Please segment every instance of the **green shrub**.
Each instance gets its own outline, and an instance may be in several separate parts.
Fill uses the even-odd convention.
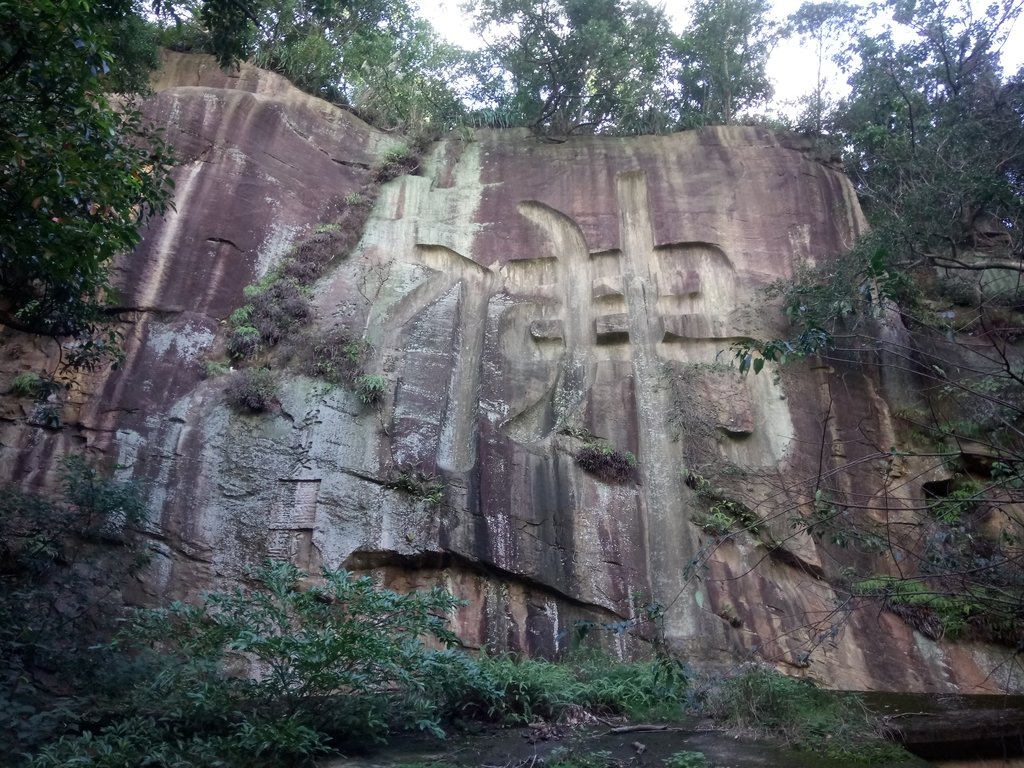
[[[269,271],[261,278],[254,283],[248,285],[243,288],[243,295],[248,301],[264,292],[272,285],[281,279],[280,271],[277,268]]]
[[[232,330],[226,342],[226,350],[229,356],[234,359],[242,359],[254,356],[258,353],[261,347],[261,339],[259,331],[254,326],[244,325]]]
[[[632,453],[619,451],[602,441],[588,442],[576,452],[576,460],[578,465],[586,471],[609,483],[625,483],[633,480],[636,466],[636,458]]]
[[[706,533],[720,538],[742,530],[757,534],[761,521],[757,514],[743,503],[728,497],[723,489],[715,487],[711,480],[697,473],[687,471],[684,475],[684,483],[694,491],[698,501],[705,509],[695,511],[690,514],[690,521]]]
[[[10,393],[19,397],[31,397],[38,401],[45,401],[61,389],[63,385],[48,374],[39,375],[33,372],[24,372],[15,376],[12,382]]]
[[[365,374],[356,377],[354,382],[357,396],[362,403],[368,405],[378,405],[381,401],[386,390],[387,380],[384,376],[373,374]]]
[[[238,371],[233,374],[225,390],[228,402],[236,408],[253,412],[267,411],[276,400],[278,393],[277,379],[273,372],[266,368],[250,368]]]
[[[255,356],[265,347],[275,345],[312,316],[312,310],[309,301],[292,277],[272,272],[257,283],[246,287],[244,293],[249,302],[232,312],[228,319],[230,332],[226,345],[228,355],[235,359],[242,359]]]
[[[276,344],[292,330],[309,319],[312,313],[308,299],[304,296],[297,285],[290,280],[282,278],[274,281],[264,290],[251,297],[250,302],[252,308],[249,318],[249,324],[257,330],[262,341],[268,345]]]
[[[660,659],[627,663],[616,660],[603,653],[591,652],[576,655],[561,663],[535,659],[516,660],[506,656],[499,657],[481,656],[478,661],[483,682],[481,692],[466,689],[459,694],[466,708],[477,716],[501,722],[528,723],[537,719],[556,720],[580,707],[602,715],[628,715],[636,718],[657,717],[677,718],[681,716],[686,693],[686,679],[665,667],[673,661]]]
[[[253,308],[252,304],[246,304],[237,308],[228,316],[228,324],[234,328],[246,327],[251,325],[251,319]]]
[[[60,429],[62,425],[61,413],[62,409],[60,405],[56,403],[46,402],[37,402],[31,414],[28,419],[28,423],[34,426],[50,429]]]
[[[710,505],[705,512],[698,511],[690,514],[690,520],[706,533],[716,536],[724,536],[738,531],[745,530],[754,533],[758,532],[760,520],[755,513],[740,502],[730,499],[722,499]]]
[[[548,768],[609,768],[620,764],[614,760],[610,751],[602,750],[575,754],[567,748],[555,748],[545,763]]]
[[[346,256],[359,237],[364,222],[358,221],[346,221],[342,223],[323,224],[310,236],[297,245],[281,265],[281,274],[283,278],[291,280],[299,286],[311,286],[322,274],[327,266],[334,258]]]
[[[204,363],[202,371],[203,377],[208,379],[215,378],[225,375],[231,372],[231,367],[218,361],[209,360]]]
[[[681,751],[673,754],[664,760],[664,765],[668,768],[711,768],[711,763],[702,752],[696,751]]]
[[[402,491],[432,506],[439,505],[444,498],[445,484],[434,475],[412,467],[401,467],[391,473],[384,485],[389,488]]]
[[[990,612],[989,622],[998,625],[1001,619],[1010,626],[1004,627],[1010,632],[1001,632],[1002,626],[990,626],[996,636],[992,639],[1007,639],[1003,635],[1015,636],[1020,619],[1020,608],[1014,605],[1012,612],[1005,612],[1006,594],[1004,590],[992,590],[979,586],[964,590],[960,584],[955,590],[947,590],[933,585],[925,578],[904,578],[888,576],[875,576],[855,582],[853,593],[881,598],[888,609],[926,636],[935,640],[943,638],[958,639],[971,632],[973,619],[980,619]],[[999,611],[992,611],[992,605],[999,607]]]
[[[876,719],[869,713],[855,694],[840,694],[824,691],[809,681],[787,677],[767,667],[752,666],[735,676],[724,680],[707,693],[702,704],[704,712],[732,727],[767,736],[779,737],[796,748],[821,752],[832,758],[866,763],[904,760],[907,755],[901,748],[885,740]]]
[[[130,716],[95,732],[86,730],[79,736],[64,736],[43,748],[28,764],[28,768],[65,768],[78,765],[93,768],[124,768],[128,766],[165,766],[177,768],[208,766],[247,768],[283,768],[295,765],[311,765],[313,758],[333,751],[322,735],[293,715],[284,715],[271,721],[254,718],[247,722],[224,728],[220,734],[195,733],[169,719],[152,716]]]
[[[337,328],[313,339],[309,358],[305,368],[308,374],[337,385],[356,386],[358,391],[357,381],[361,375],[362,365],[371,348],[370,344],[364,340],[352,338],[345,329]]]
[[[376,588],[369,577],[355,578],[342,571],[326,571],[311,587],[305,574],[286,562],[268,562],[254,573],[252,586],[206,596],[200,605],[172,604],[168,609],[141,611],[124,633],[123,646],[155,654],[160,668],[123,694],[124,718],[51,745],[36,758],[32,768],[50,768],[78,764],[94,766],[156,765],[287,766],[304,764],[342,744],[358,744],[381,739],[392,726],[414,726],[440,735],[438,712],[428,694],[430,677],[449,665],[454,652],[428,648],[423,639],[448,647],[456,642],[444,619],[459,603],[442,589],[402,594]]]
[[[35,750],[95,714],[105,693],[120,680],[124,668],[106,647],[106,632],[121,615],[119,605],[108,597],[146,562],[145,550],[131,532],[144,517],[145,507],[138,485],[109,479],[77,455],[62,459],[59,470],[60,494],[56,499],[11,486],[0,488],[0,653],[0,765],[18,765],[18,755]]]
[[[734,528],[736,522],[734,518],[720,510],[715,511],[701,512],[692,512],[689,520],[704,532],[710,535],[719,537],[728,535]]]
[[[946,496],[929,498],[929,507],[937,520],[949,525],[959,524],[966,515],[976,508],[984,494],[981,484],[975,481],[963,482]]]
[[[375,174],[374,179],[377,184],[382,184],[402,175],[414,173],[419,169],[420,163],[419,155],[415,149],[406,145],[399,145],[385,152],[382,162]]]

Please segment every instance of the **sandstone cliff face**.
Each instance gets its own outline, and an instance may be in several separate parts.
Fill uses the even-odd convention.
[[[267,414],[241,415],[225,406],[223,379],[202,379],[203,360],[221,354],[224,318],[243,302],[242,289],[277,264],[296,243],[338,212],[396,140],[254,68],[226,76],[208,58],[168,54],[147,111],[163,125],[180,156],[174,212],[154,225],[121,270],[128,362],[124,370],[81,380],[59,431],[31,427],[23,406],[7,401],[2,416],[3,474],[42,485],[60,453],[82,450],[148,482],[153,565],[126,597],[134,601],[187,596],[224,583],[267,555],[290,558],[303,568],[340,567],[372,572],[397,589],[441,582],[467,601],[455,623],[468,644],[554,655],[567,648],[578,620],[596,621],[623,652],[654,631],[647,607],[661,605],[667,642],[695,661],[727,662],[752,652],[835,687],[976,692],[1021,682],[989,673],[1001,662],[992,648],[929,641],[877,607],[848,612],[832,583],[859,555],[794,532],[789,523],[826,455],[830,466],[844,465],[844,490],[908,520],[933,472],[887,454],[898,442],[882,379],[869,367],[791,369],[742,378],[727,365],[736,338],[783,332],[761,292],[768,283],[791,276],[796,262],[821,259],[848,247],[865,225],[847,179],[809,157],[794,140],[739,126],[632,140],[596,137],[547,144],[520,133],[483,131],[430,146],[421,173],[384,184],[358,247],[315,285],[316,327],[365,337],[373,346],[368,369],[388,382],[379,412],[353,395],[285,368],[280,407]],[[718,541],[690,520],[702,507],[699,489],[713,485],[764,520],[757,531]],[[575,455],[598,440],[638,459],[632,481],[610,484],[582,470]],[[3,347],[11,373],[40,365],[46,346],[5,331]],[[388,481],[416,471],[444,486],[440,505],[414,497]]]

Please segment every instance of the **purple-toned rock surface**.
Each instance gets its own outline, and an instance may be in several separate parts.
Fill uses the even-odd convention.
[[[469,602],[455,622],[468,644],[554,655],[568,648],[580,619],[607,625],[611,645],[629,653],[658,629],[645,618],[656,604],[667,643],[694,661],[729,663],[755,652],[789,670],[841,688],[973,692],[1021,682],[987,675],[999,661],[992,647],[931,641],[875,606],[849,612],[835,584],[846,565],[867,565],[870,556],[844,551],[795,530],[824,454],[848,499],[863,500],[863,515],[911,520],[925,482],[940,472],[888,453],[900,441],[886,397],[890,385],[869,365],[835,369],[802,365],[743,378],[729,365],[735,339],[783,332],[781,315],[762,295],[767,283],[792,276],[795,267],[847,249],[865,225],[847,179],[814,159],[800,141],[754,128],[730,127],[643,138],[592,137],[547,144],[518,131],[480,131],[470,139],[447,138],[428,149],[421,174],[383,184],[359,245],[314,285],[315,322],[292,347],[337,328],[373,344],[365,369],[387,381],[380,410],[268,357],[283,379],[280,408],[245,416],[225,405],[223,377],[203,379],[205,360],[223,358],[224,319],[244,301],[243,292],[321,224],[334,221],[396,140],[250,66],[226,75],[204,57],[168,54],[146,113],[161,123],[184,161],[176,171],[175,211],[152,228],[119,270],[129,360],[123,370],[83,379],[64,408],[62,430],[31,427],[25,403],[7,397],[0,417],[4,475],[31,485],[45,485],[56,456],[74,449],[148,482],[153,565],[126,597],[137,602],[189,595],[224,584],[266,556],[290,558],[303,568],[340,567],[372,572],[395,588],[441,583]],[[731,498],[760,520],[756,530],[717,540],[698,524],[715,499]],[[609,483],[582,469],[575,457],[586,447],[636,458],[626,483]],[[2,338],[5,376],[44,364],[46,343],[7,331]],[[442,491],[439,504],[393,487],[402,473]]]

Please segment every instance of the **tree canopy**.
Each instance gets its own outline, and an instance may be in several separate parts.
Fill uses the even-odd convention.
[[[1004,81],[998,61],[998,47],[1020,5],[991,6],[983,16],[972,15],[966,2],[957,9],[946,4],[919,3],[912,12],[906,3],[892,2],[895,17],[916,34],[915,40],[900,42],[890,33],[857,40],[861,65],[850,79],[851,93],[835,117],[835,127],[849,147],[847,169],[856,184],[866,210],[876,226],[901,229],[909,256],[925,254],[956,259],[960,249],[975,243],[994,222],[1019,222],[1022,190],[1020,171],[1024,153],[1020,74]],[[1013,234],[1004,255],[1019,258],[1020,239]],[[1019,230],[1020,224],[1001,228],[1004,235]]]
[[[674,39],[664,12],[641,0],[483,0],[473,5],[475,29],[489,42],[476,62],[479,84],[473,96],[506,124],[521,124],[565,135],[582,130],[592,132],[606,130],[649,132],[671,128],[672,100],[670,74],[676,66],[672,58]]]
[[[129,96],[113,98],[111,90],[138,90],[140,62],[150,61],[145,51],[132,50],[127,32],[140,26],[130,2],[117,0],[91,5],[83,0],[40,0],[27,4],[2,0],[0,9],[0,210],[0,319],[13,326],[78,339],[77,360],[87,365],[110,341],[96,333],[108,291],[107,266],[114,255],[130,249],[139,241],[138,228],[147,218],[166,209],[170,188],[167,173],[169,156],[157,134],[144,128]]]
[[[836,104],[817,103],[813,129],[839,149],[872,228],[845,254],[820,254],[817,265],[799,267],[793,280],[773,287],[792,322],[792,337],[738,345],[741,370],[761,371],[767,362],[814,354],[837,365],[861,364],[885,386],[894,376],[902,383],[889,386],[893,419],[902,426],[900,446],[876,446],[875,460],[888,466],[914,456],[920,469],[913,477],[887,479],[886,494],[909,485],[926,499],[913,525],[901,528],[871,519],[870,510],[890,507],[860,503],[834,479],[845,474],[843,459],[829,459],[814,479],[798,528],[836,546],[853,546],[889,560],[878,573],[853,573],[845,588],[851,600],[876,599],[931,639],[971,636],[1018,647],[1024,614],[1024,556],[1019,515],[1011,513],[996,525],[997,514],[1019,500],[1024,483],[1024,389],[1019,342],[1024,320],[1022,225],[1024,221],[1024,71],[1005,78],[998,53],[1023,4],[1018,0],[1003,0],[976,14],[969,3],[891,0],[886,6],[896,26],[875,33],[861,32],[832,53],[847,56],[850,93]],[[796,18],[801,34],[817,35],[811,24],[846,18],[846,10],[806,6]],[[926,472],[947,479],[924,483]]]
[[[765,104],[773,92],[766,71],[768,57],[781,32],[779,25],[770,21],[768,0],[699,0],[694,4],[692,25],[681,36],[677,45],[678,56],[683,65],[684,125],[729,124],[745,109]]]

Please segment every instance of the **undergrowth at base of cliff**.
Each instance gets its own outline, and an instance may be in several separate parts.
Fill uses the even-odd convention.
[[[807,684],[756,666],[733,678],[696,682],[693,671],[658,642],[649,659],[624,663],[583,642],[595,633],[578,632],[573,650],[560,662],[468,653],[447,623],[461,602],[441,587],[402,594],[377,587],[370,578],[327,569],[315,579],[287,562],[267,561],[232,591],[207,594],[197,604],[173,603],[162,609],[117,611],[119,585],[145,564],[143,540],[136,531],[144,508],[137,487],[110,480],[76,457],[65,464],[63,499],[53,501],[7,487],[0,496],[0,582],[0,658],[6,659],[0,693],[8,727],[0,752],[2,764],[39,768],[141,766],[239,766],[263,768],[310,765],[318,758],[384,741],[395,733],[416,731],[442,738],[465,727],[586,723],[609,718],[672,722],[695,710],[749,732],[779,736],[798,748],[812,748],[827,735],[830,754],[873,759],[892,754],[854,700],[838,700]],[[27,622],[24,605],[34,606]]]
[[[121,679],[117,697],[95,703],[26,764],[38,768],[62,766],[183,765],[293,766],[306,764],[315,758],[386,740],[395,731],[422,731],[440,738],[468,723],[517,724],[574,719],[583,715],[680,717],[685,703],[687,681],[680,665],[665,658],[624,664],[600,653],[577,654],[564,663],[469,654],[462,650],[446,619],[460,602],[443,589],[401,594],[376,587],[369,577],[354,577],[342,571],[327,571],[314,580],[288,563],[273,560],[253,572],[250,584],[227,593],[208,594],[199,605],[175,603],[165,609],[136,612],[110,648],[133,662]]]

